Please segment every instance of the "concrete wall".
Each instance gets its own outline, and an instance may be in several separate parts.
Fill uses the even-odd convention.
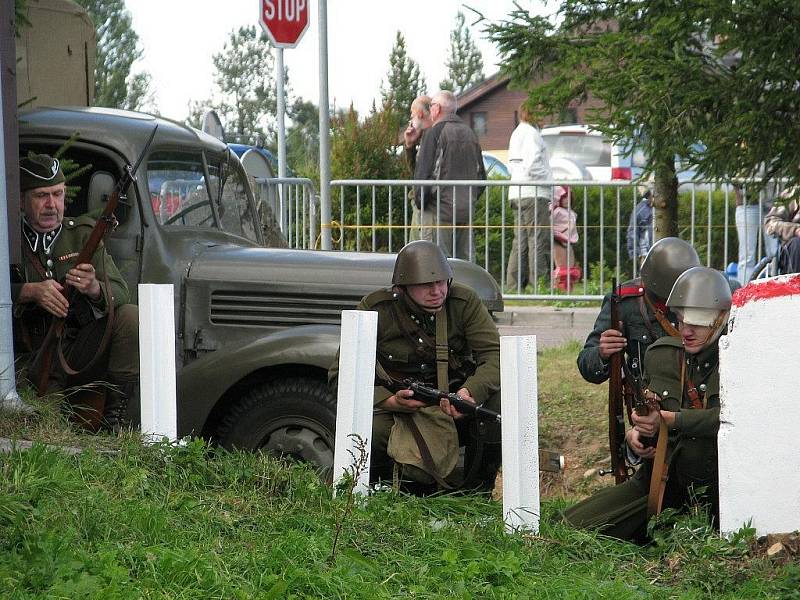
[[[798,344],[800,340],[800,275],[787,275],[749,284],[735,293],[728,334],[720,339],[721,423],[718,439],[720,488],[720,529],[725,533],[736,531],[751,520],[759,535],[800,530],[800,470],[796,445],[800,420],[800,407],[798,365]]]

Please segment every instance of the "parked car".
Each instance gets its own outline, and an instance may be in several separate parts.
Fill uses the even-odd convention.
[[[496,177],[510,179],[510,172],[507,166],[501,160],[491,153],[483,152],[482,155],[487,178]]]
[[[327,372],[339,345],[341,310],[354,308],[364,294],[389,285],[396,255],[266,248],[250,180],[236,154],[222,141],[180,123],[150,115],[109,109],[41,108],[19,114],[19,150],[53,153],[78,134],[62,155],[80,165],[92,165],[90,170],[71,181],[79,190],[66,209],[69,216],[101,209],[126,166],[135,162],[156,125],[156,136],[117,212],[119,224],[105,243],[136,299],[138,283],[173,284],[175,301],[178,436],[200,435],[226,446],[283,453],[327,468],[332,465],[336,401],[327,384]],[[457,279],[473,288],[491,311],[503,311],[503,299],[498,285],[486,271],[471,262],[450,259]]]

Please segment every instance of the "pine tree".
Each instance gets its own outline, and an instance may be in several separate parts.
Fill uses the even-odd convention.
[[[211,57],[215,70],[214,78],[215,88],[210,99],[198,102],[190,101],[187,123],[196,127],[204,111],[211,108],[216,110],[224,125],[227,141],[255,144],[259,140],[266,146],[274,140],[276,129],[275,116],[277,109],[277,97],[274,76],[274,55],[265,34],[258,32],[255,26],[247,26],[231,32],[222,50]],[[288,96],[288,74],[285,70],[285,92]]]
[[[150,101],[151,76],[146,73],[132,73],[132,65],[142,54],[139,44],[139,37],[133,28],[130,13],[126,10],[124,0],[77,0],[89,13],[95,25],[97,38],[94,105],[104,107],[138,110]]]
[[[409,57],[406,50],[405,39],[399,30],[396,35],[396,40],[389,59],[390,67],[385,85],[381,85],[382,106],[389,106],[397,122],[398,127],[408,113],[411,104],[416,97],[426,93],[426,87],[418,63]]]
[[[440,88],[451,90],[457,95],[472,85],[479,82],[484,78],[482,57],[480,52],[471,36],[469,29],[465,23],[465,15],[459,11],[456,17],[456,25],[450,34],[450,54],[446,62],[448,77],[440,83]]]

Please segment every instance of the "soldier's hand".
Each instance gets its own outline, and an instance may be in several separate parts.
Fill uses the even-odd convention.
[[[631,419],[634,425],[634,429],[646,437],[654,437],[658,432],[662,417],[660,410],[652,410],[646,415],[638,415],[635,411],[631,413]]]
[[[455,419],[461,419],[466,415],[460,412],[445,398],[440,400],[440,407],[443,412]],[[463,400],[472,404],[477,404],[467,388],[462,388],[458,390],[457,395]]]
[[[655,457],[656,448],[643,445],[641,441],[642,434],[634,428],[628,430],[625,435],[627,444],[635,454],[643,458],[649,459]]]
[[[65,282],[82,294],[87,296],[93,300],[97,300],[100,298],[101,290],[99,282],[96,277],[95,269],[90,263],[82,263],[69,270],[66,276]]]
[[[424,402],[413,399],[413,391],[409,389],[396,391],[395,395],[391,396],[382,402],[379,406],[384,409],[395,412],[413,412],[426,405]]]
[[[600,355],[603,359],[607,359],[612,355],[624,349],[626,345],[627,341],[621,332],[615,329],[607,329],[601,333],[599,344],[599,349]]]
[[[23,303],[34,303],[41,308],[49,313],[61,318],[66,318],[69,304],[63,293],[64,287],[55,280],[48,279],[40,282],[25,283],[20,292],[19,301]]]

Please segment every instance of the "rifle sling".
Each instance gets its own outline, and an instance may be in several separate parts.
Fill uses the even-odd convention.
[[[427,471],[440,486],[445,489],[453,489],[438,472],[436,468],[431,454],[427,444],[422,434],[413,419],[412,414],[398,414],[397,416],[405,420],[418,446],[423,463]]]

